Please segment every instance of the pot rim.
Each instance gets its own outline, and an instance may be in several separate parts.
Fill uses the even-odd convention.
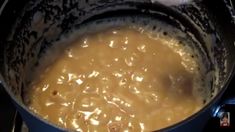
[[[224,82],[225,82],[221,89],[211,100],[198,111],[190,116],[189,116],[183,120],[171,125],[160,129],[155,131],[168,131],[176,128],[189,122],[193,120],[209,109],[212,109],[211,112],[212,115],[213,110],[212,106],[219,100],[226,90],[229,84],[234,76],[235,68],[235,63],[233,63],[232,66],[231,71],[228,75],[228,76]],[[23,101],[18,100],[16,96],[10,91],[10,89],[4,80],[3,76],[0,72],[0,86],[1,84],[11,98],[16,104],[14,105],[17,105],[27,112],[29,115],[40,121],[45,124],[49,125],[52,127],[57,129],[61,131],[68,131],[69,129],[64,128],[57,125],[43,118],[37,114],[32,111],[21,102]],[[3,11],[6,4],[7,4],[8,0],[5,0],[2,6],[0,6],[0,15],[1,15]],[[19,113],[21,113],[20,111]]]

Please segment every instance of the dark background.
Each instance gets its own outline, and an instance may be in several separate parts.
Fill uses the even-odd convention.
[[[16,111],[9,96],[7,94],[1,85],[0,86],[0,132],[11,132],[14,127],[15,127],[14,123],[16,118]],[[230,118],[231,126],[228,128],[221,128],[219,125],[219,118],[211,118],[204,130],[205,132],[212,131],[231,131],[235,132],[234,127],[235,129],[235,105],[229,105],[225,105],[224,110],[230,112]],[[234,104],[235,104],[235,77],[231,82],[228,89],[225,94],[223,98],[225,100],[228,98],[233,98]],[[0,0],[0,9],[2,4],[3,4],[5,0]],[[235,0],[233,0],[231,1],[235,3]],[[1,28],[0,31],[1,33]]]
[[[13,126],[14,121],[15,111],[14,107],[9,97],[5,91],[4,90],[2,86],[0,86],[0,132],[10,132]]]

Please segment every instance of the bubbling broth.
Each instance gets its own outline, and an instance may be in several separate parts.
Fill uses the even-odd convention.
[[[80,35],[76,41],[71,42],[50,66],[43,70],[39,70],[40,75],[31,82],[30,89],[26,94],[29,109],[44,118],[53,123],[70,130],[85,131],[109,131],[113,132],[120,131],[151,131],[160,129],[176,123],[183,120],[199,110],[204,105],[198,89],[202,87],[198,81],[201,77],[200,65],[199,60],[195,57],[191,51],[184,46],[177,40],[166,36],[156,37],[149,31],[137,26],[121,26]]]

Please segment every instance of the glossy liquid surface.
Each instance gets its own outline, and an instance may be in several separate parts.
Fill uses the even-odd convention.
[[[199,65],[197,61],[178,41],[174,41],[166,37],[153,38],[147,31],[142,32],[135,28],[127,27],[119,27],[80,36],[79,39],[69,46],[46,70],[42,71],[38,78],[33,81],[31,90],[26,94],[29,101],[28,105],[31,110],[53,123],[68,129],[80,131],[109,131],[113,132],[120,131],[153,131],[176,123],[186,118],[199,110],[202,106],[201,98],[197,94],[197,80],[200,76],[198,69]]]

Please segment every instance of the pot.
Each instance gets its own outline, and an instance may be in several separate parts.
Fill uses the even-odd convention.
[[[148,0],[76,0],[30,0],[16,1],[11,0],[5,1],[0,10],[0,51],[0,77],[1,83],[7,91],[29,129],[34,132],[49,131],[66,131],[65,129],[58,127],[36,115],[26,107],[23,100],[24,90],[27,90],[28,80],[33,68],[38,65],[39,61],[52,46],[55,46],[55,42],[59,41],[61,37],[68,36],[71,32],[83,26],[90,22],[98,22],[105,19],[120,17],[131,17],[135,16],[142,17],[149,17],[163,22],[176,28],[185,34],[188,39],[176,36],[183,41],[188,41],[192,42],[191,48],[194,49],[205,67],[204,73],[206,74],[206,80],[209,85],[205,86],[205,90],[209,91],[207,96],[204,101],[205,105],[201,110],[184,120],[176,124],[160,130],[161,131],[201,131],[209,118],[216,114],[215,111],[219,105],[221,97],[226,90],[230,80],[233,76],[235,55],[235,49],[234,45],[235,39],[235,24],[231,14],[231,9],[228,4],[229,1],[217,0],[206,0],[184,5],[176,6],[165,6],[157,2]],[[146,21],[142,23],[148,25],[150,21]]]

